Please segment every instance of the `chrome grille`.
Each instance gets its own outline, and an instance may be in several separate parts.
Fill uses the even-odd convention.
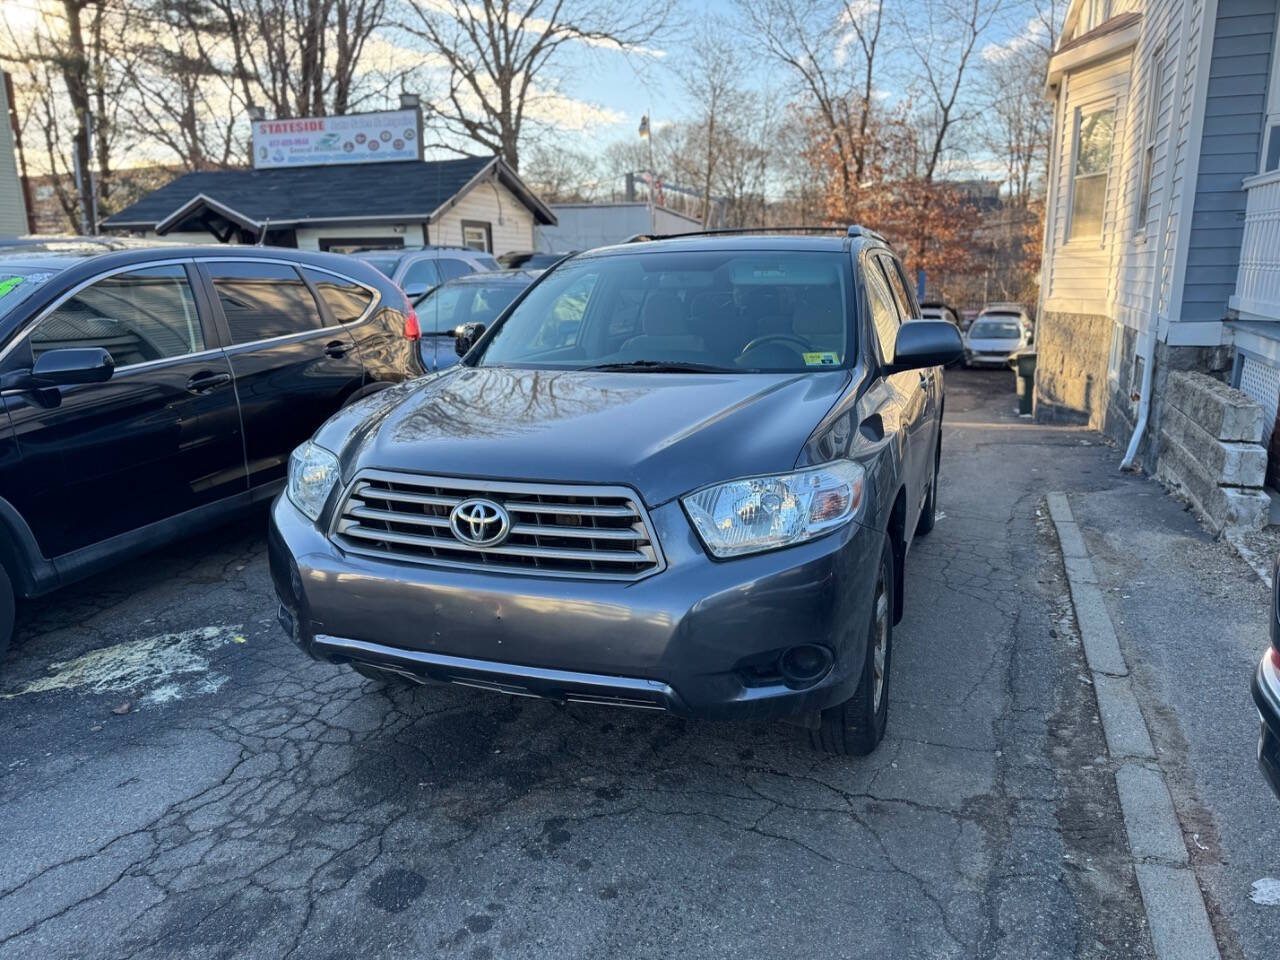
[[[663,563],[649,518],[630,489],[610,486],[577,486],[473,480],[371,470],[360,473],[346,494],[331,531],[331,539],[346,552],[406,562],[458,568],[491,570],[530,575],[619,580],[637,579],[662,569]],[[454,506],[476,496],[501,504],[512,519],[508,536],[496,546],[481,547],[455,537],[449,518]]]

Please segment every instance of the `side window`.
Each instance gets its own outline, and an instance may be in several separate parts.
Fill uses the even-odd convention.
[[[303,272],[338,323],[346,323],[355,321],[363,315],[373,301],[373,295],[368,289],[349,279],[323,272],[304,268]]]
[[[411,264],[407,270],[401,285],[407,288],[411,284],[422,284],[429,288],[439,285],[441,281],[440,272],[435,261],[430,259],[419,259]]]
[[[864,276],[869,310],[882,361],[891,361],[894,355],[897,333],[899,326],[899,315],[883,275],[873,257],[869,257],[864,262]]]
[[[233,344],[243,344],[275,337],[321,329],[323,323],[317,306],[301,277],[290,265],[248,261],[214,262],[206,264],[225,315]]]
[[[452,331],[462,320],[459,315],[464,294],[469,298],[473,292],[465,285],[454,285],[440,287],[419,304],[415,310],[423,333],[444,333]]]
[[[441,256],[438,261],[440,272],[445,280],[452,279],[475,272],[471,264],[459,258]]]
[[[551,304],[549,312],[535,341],[535,347],[551,350],[574,346],[578,341],[589,298],[598,275],[591,273],[582,276],[562,291]]]
[[[1075,138],[1071,200],[1067,235],[1068,239],[1101,238],[1116,116],[1114,106],[1085,113],[1078,108],[1075,114]]]
[[[913,302],[904,284],[895,262],[890,257],[878,254],[877,259],[886,276],[893,299],[897,307],[900,316],[903,321],[915,318],[918,314],[913,307]]]
[[[203,351],[204,341],[192,291],[183,265],[177,264],[136,270],[107,277],[80,291],[43,319],[28,337],[34,358],[49,350],[68,347],[100,347],[107,350],[119,367]]]

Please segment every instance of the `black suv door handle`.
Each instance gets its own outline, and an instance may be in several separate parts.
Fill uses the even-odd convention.
[[[190,377],[187,382],[187,391],[196,394],[204,393],[231,382],[231,375],[227,373],[215,373],[211,371],[200,371]]]
[[[350,347],[350,345],[342,341],[334,340],[326,344],[324,351],[327,356],[333,358],[343,358]]]

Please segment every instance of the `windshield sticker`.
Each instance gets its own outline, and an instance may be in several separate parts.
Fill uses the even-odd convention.
[[[17,287],[23,282],[24,278],[17,276],[6,277],[0,280],[0,297],[5,296]]]
[[[808,366],[821,366],[838,365],[840,361],[837,353],[824,351],[822,352],[811,352],[803,354],[804,363]]]

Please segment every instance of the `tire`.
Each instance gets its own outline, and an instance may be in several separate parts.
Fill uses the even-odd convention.
[[[929,492],[917,524],[916,535],[923,536],[932,531],[936,522],[936,514],[938,494],[941,442],[939,438],[933,461]]]
[[[813,748],[832,754],[863,756],[870,754],[882,740],[887,726],[889,683],[891,669],[894,597],[893,551],[886,536],[882,549],[873,599],[865,655],[860,679],[854,694],[847,701],[821,711],[818,729],[809,731]]]
[[[15,622],[15,598],[10,579],[6,570],[0,565],[0,659],[2,659],[9,646]]]

